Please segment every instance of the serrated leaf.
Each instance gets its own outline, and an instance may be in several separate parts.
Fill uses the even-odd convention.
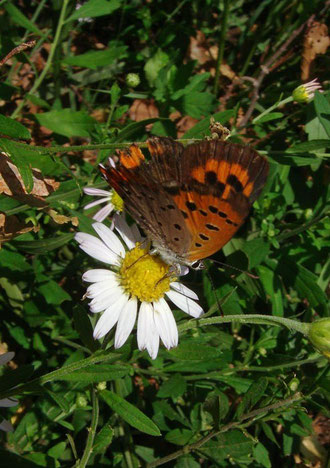
[[[65,109],[61,110],[55,110],[34,115],[39,124],[47,128],[60,135],[68,137],[78,136],[83,137],[89,137],[95,128],[97,122],[84,111],[79,111],[75,112],[70,109]]]
[[[146,433],[153,436],[160,436],[161,434],[157,426],[153,422],[153,421],[144,414],[137,408],[118,395],[108,390],[104,390],[100,392],[101,398],[110,406],[112,410],[118,414],[121,417],[129,424],[142,432]]]
[[[183,96],[177,101],[175,102],[175,106],[181,111],[185,114],[197,119],[201,118],[203,116],[210,114],[212,107],[213,107],[214,97],[213,95],[207,92],[200,92],[194,91],[190,93]]]
[[[157,397],[162,398],[168,398],[166,397],[176,398],[184,394],[186,390],[187,386],[187,384],[185,380],[181,375],[177,374],[175,374],[162,384],[157,394]]]
[[[6,135],[13,138],[20,139],[24,139],[26,140],[31,139],[31,135],[28,129],[19,122],[13,119],[4,116],[4,115],[0,114],[0,134]]]

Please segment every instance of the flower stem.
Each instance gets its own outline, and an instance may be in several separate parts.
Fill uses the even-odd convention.
[[[40,86],[48,72],[51,66],[56,49],[59,42],[60,37],[64,23],[65,19],[66,11],[69,1],[70,0],[63,0],[62,6],[59,19],[56,30],[53,43],[46,63],[43,70],[35,82],[33,86],[29,92],[31,94],[35,93]],[[12,114],[11,117],[14,118],[18,115],[25,104],[25,97]]]
[[[288,103],[293,101],[293,97],[291,96],[288,97],[276,103],[275,104],[264,111],[256,117],[253,119],[252,124],[254,124],[258,122],[264,115],[266,115],[275,109],[280,107]]]
[[[225,40],[227,29],[227,23],[229,11],[229,7],[230,3],[229,0],[224,0],[224,10],[222,20],[221,30],[218,45],[218,53],[216,67],[216,72],[214,82],[214,86],[213,90],[215,97],[217,97],[219,88],[220,68],[223,60]]]
[[[99,413],[99,403],[95,388],[93,386],[91,390],[92,404],[92,414],[91,425],[88,429],[88,435],[84,452],[82,457],[80,461],[77,465],[77,468],[83,468],[87,465],[93,450],[93,445],[98,423]]]
[[[181,332],[199,326],[213,325],[217,324],[226,323],[236,322],[246,324],[257,324],[264,325],[283,326],[293,331],[299,332],[306,336],[310,327],[310,324],[301,322],[294,320],[281,317],[273,316],[268,316],[260,314],[253,314],[249,315],[229,315],[222,317],[216,317],[196,319],[190,320],[178,326],[179,332]]]

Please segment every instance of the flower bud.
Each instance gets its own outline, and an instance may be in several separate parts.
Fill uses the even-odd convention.
[[[314,80],[302,85],[301,85],[294,89],[292,96],[294,101],[300,103],[306,103],[310,101],[314,98],[315,92],[317,90],[321,90],[321,86],[318,82],[316,77]]]
[[[130,87],[134,88],[138,86],[139,85],[141,81],[139,75],[135,73],[128,73],[126,77],[126,84]]]
[[[83,408],[87,407],[88,403],[87,398],[83,395],[78,395],[76,399],[76,404],[78,408]]]
[[[289,389],[293,392],[296,392],[299,386],[300,382],[295,376],[289,383],[288,385]]]
[[[330,318],[326,318],[315,321],[311,325],[308,334],[308,338],[315,348],[325,356],[330,359]]]

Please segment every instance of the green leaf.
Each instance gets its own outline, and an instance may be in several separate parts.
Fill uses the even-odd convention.
[[[31,192],[34,184],[31,165],[28,159],[28,155],[24,148],[24,147],[18,145],[13,141],[1,138],[0,141],[0,147],[7,153],[8,153],[13,162],[16,166],[22,178],[25,187],[27,192]]]
[[[309,152],[313,152],[314,150],[323,149],[329,147],[330,147],[330,140],[323,139],[319,139],[317,140],[313,140],[295,145],[291,147],[286,150],[286,153],[297,153],[301,152],[304,153]]]
[[[184,428],[182,429],[177,428],[170,431],[166,434],[165,439],[166,440],[171,443],[179,446],[186,445],[190,441],[193,436],[193,432],[190,430]]]
[[[137,122],[136,122],[126,125],[124,129],[120,131],[116,137],[115,138],[115,142],[129,141],[132,139],[134,139],[134,135],[138,134],[145,126],[151,123],[153,123],[159,120],[167,120],[169,119],[149,118],[151,119],[147,119]]]
[[[12,241],[13,245],[15,245],[18,250],[22,250],[29,253],[35,254],[39,253],[40,254],[44,254],[52,250],[62,247],[70,241],[74,237],[74,233],[68,233],[51,238],[32,241]]]
[[[12,388],[13,388],[19,384],[25,383],[34,372],[34,365],[21,365],[16,369],[8,371],[5,375],[1,376],[0,381],[0,391],[3,392]]]
[[[284,114],[280,112],[272,112],[274,113],[269,113],[264,115],[264,116],[259,119],[258,118],[257,124],[258,124],[270,121],[275,120],[282,118]]]
[[[102,399],[110,406],[112,410],[125,420],[126,422],[140,431],[148,434],[154,436],[160,436],[161,434],[157,426],[153,422],[152,420],[145,415],[137,408],[118,395],[108,390],[104,390],[99,393]]]
[[[257,381],[252,383],[247,392],[244,396],[242,400],[237,408],[236,412],[236,416],[239,420],[243,414],[249,412],[263,396],[266,389],[268,385],[267,379],[261,376]]]
[[[104,50],[98,51],[90,51],[80,55],[73,56],[69,56],[63,59],[63,63],[65,63],[72,66],[76,66],[95,70],[100,67],[104,67],[109,65],[113,63],[116,59],[123,58],[127,56],[127,46],[122,46],[114,47],[110,48]]]
[[[314,100],[314,104],[316,113],[319,119],[329,138],[330,138],[330,104],[325,96],[323,95],[318,91],[315,92]]]
[[[176,358],[181,360],[196,361],[205,361],[212,360],[221,356],[222,350],[209,346],[205,345],[201,346],[192,342],[185,342],[180,344],[177,348],[173,348],[170,352],[170,355]]]
[[[282,292],[282,287],[281,282],[276,273],[271,269],[263,265],[259,265],[257,270],[266,295],[270,296],[270,301],[272,309],[272,315],[279,316],[284,316],[284,310]]]
[[[210,123],[210,117],[206,117],[206,118],[197,123],[195,126],[190,129],[184,134],[182,138],[186,139],[193,138],[204,138],[206,134],[209,135],[210,133],[209,129]],[[222,124],[228,122],[230,118],[234,116],[235,113],[233,109],[219,112],[212,115],[214,119]]]
[[[78,136],[83,137],[89,137],[95,128],[97,122],[84,111],[80,111],[76,112],[69,109],[65,109],[61,110],[55,110],[34,115],[39,124],[47,128],[60,135],[68,137]]]
[[[42,274],[37,277],[39,283],[42,282],[36,289],[41,293],[48,304],[60,305],[63,302],[67,300],[71,300],[71,296],[67,292],[62,289],[60,285],[53,280]]]
[[[157,394],[157,397],[162,398],[168,398],[166,397],[176,398],[184,394],[186,390],[187,386],[185,379],[179,374],[175,374],[162,384]]]
[[[69,402],[61,395],[48,389],[45,386],[45,390],[46,392],[49,396],[59,407],[64,413],[69,413],[71,408]]]
[[[21,26],[26,29],[26,30],[38,35],[44,37],[44,33],[36,26],[16,7],[11,3],[6,2],[3,6],[11,17],[13,21],[14,22],[20,26]]]
[[[62,456],[67,444],[66,442],[59,442],[59,443],[50,448],[47,452],[48,455],[53,458],[57,460],[58,459]]]
[[[192,117],[198,119],[206,115],[210,114],[212,107],[213,107],[214,97],[213,95],[207,92],[195,92],[195,91],[185,95],[177,101],[175,102],[175,106],[181,111],[185,114],[187,114]]]
[[[119,0],[90,0],[85,3],[79,8],[77,8],[74,12],[66,21],[67,22],[81,18],[92,18],[109,15],[120,7],[122,2]]]
[[[228,456],[232,458],[241,457],[241,456],[250,454],[253,446],[253,442],[248,438],[239,430],[232,430],[228,432],[219,435],[216,440],[213,440],[207,443],[203,446],[198,449],[202,452],[211,455],[216,452],[220,457],[224,458]]]
[[[4,116],[4,115],[0,114],[0,133],[17,139],[27,139],[25,140],[31,139],[31,135],[28,129],[20,123],[13,119]]]
[[[169,61],[169,56],[164,52],[160,49],[158,49],[156,53],[149,59],[147,61],[144,66],[144,68],[145,74],[150,86],[154,86],[156,78],[157,78],[159,73],[162,68],[166,66]]]
[[[91,322],[87,313],[85,309],[81,305],[75,304],[73,311],[73,316],[75,328],[77,331],[81,339],[85,346],[93,352],[100,348],[99,342],[93,338],[93,328]]]
[[[269,454],[267,450],[264,446],[264,445],[259,442],[253,449],[253,454],[255,458],[255,460],[266,468],[271,468],[272,466],[270,461]]]
[[[82,369],[60,376],[58,380],[62,380],[74,382],[80,382],[86,384],[120,379],[124,377],[129,374],[130,368],[128,367],[121,366],[102,364],[96,365],[91,365]]]
[[[105,452],[107,448],[111,443],[114,435],[114,431],[110,425],[106,423],[98,433],[95,438],[94,444],[93,447],[93,453],[105,453]]]
[[[247,256],[249,261],[249,269],[252,269],[261,263],[268,256],[270,249],[270,243],[266,241],[262,238],[257,238],[252,240],[245,242],[242,249]]]
[[[323,158],[330,157],[330,154],[324,155],[324,154],[316,156],[312,156],[311,153],[307,153],[303,154],[303,153],[296,155],[295,153],[289,154],[283,152],[282,154],[278,154],[270,153],[268,156],[269,161],[278,164],[292,166],[308,166],[320,162]]]

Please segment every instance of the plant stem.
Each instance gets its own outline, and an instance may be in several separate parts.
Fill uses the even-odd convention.
[[[92,416],[91,425],[88,429],[89,432],[88,435],[84,452],[82,457],[80,461],[76,467],[84,468],[87,464],[92,453],[93,449],[93,445],[98,423],[99,413],[99,404],[98,397],[96,391],[93,386],[91,390],[92,404]]]
[[[54,40],[45,66],[42,72],[37,79],[28,94],[34,94],[43,81],[49,70],[51,66],[52,62],[60,37],[63,25],[64,25],[66,11],[69,1],[70,0],[63,0],[63,2],[60,14],[59,20],[55,34]],[[18,115],[25,104],[25,100],[24,98],[10,117],[14,118]]]
[[[269,113],[273,110],[284,105],[289,102],[292,102],[294,97],[290,96],[280,101],[267,109],[253,119],[252,123],[254,124],[258,122],[263,116],[268,114]]]
[[[260,314],[252,314],[250,315],[229,315],[222,317],[214,317],[189,320],[190,321],[186,322],[178,327],[180,333],[181,332],[193,328],[197,326],[202,326],[226,323],[236,322],[246,324],[255,324],[279,326],[283,326],[291,330],[301,333],[306,336],[308,332],[310,326],[309,324],[286,318],[273,316],[268,316]]]
[[[221,30],[218,45],[218,53],[216,67],[216,72],[214,82],[214,87],[213,92],[216,98],[218,94],[219,86],[220,68],[223,60],[225,40],[226,35],[227,31],[227,24],[228,20],[229,8],[230,3],[229,0],[224,0],[224,10],[222,20]]]
[[[256,417],[268,412],[274,410],[290,405],[303,399],[303,396],[299,393],[295,393],[292,397],[264,407],[265,408],[259,408],[248,413],[242,416],[239,421],[232,422],[225,425],[219,430],[215,430],[211,432],[206,436],[194,443],[186,446],[179,450],[167,456],[152,462],[147,465],[147,468],[153,468],[169,462],[178,458],[183,455],[187,454],[193,451],[197,450],[207,442],[213,438],[225,432],[241,425],[244,421],[249,420],[245,425],[245,427],[254,422]]]

